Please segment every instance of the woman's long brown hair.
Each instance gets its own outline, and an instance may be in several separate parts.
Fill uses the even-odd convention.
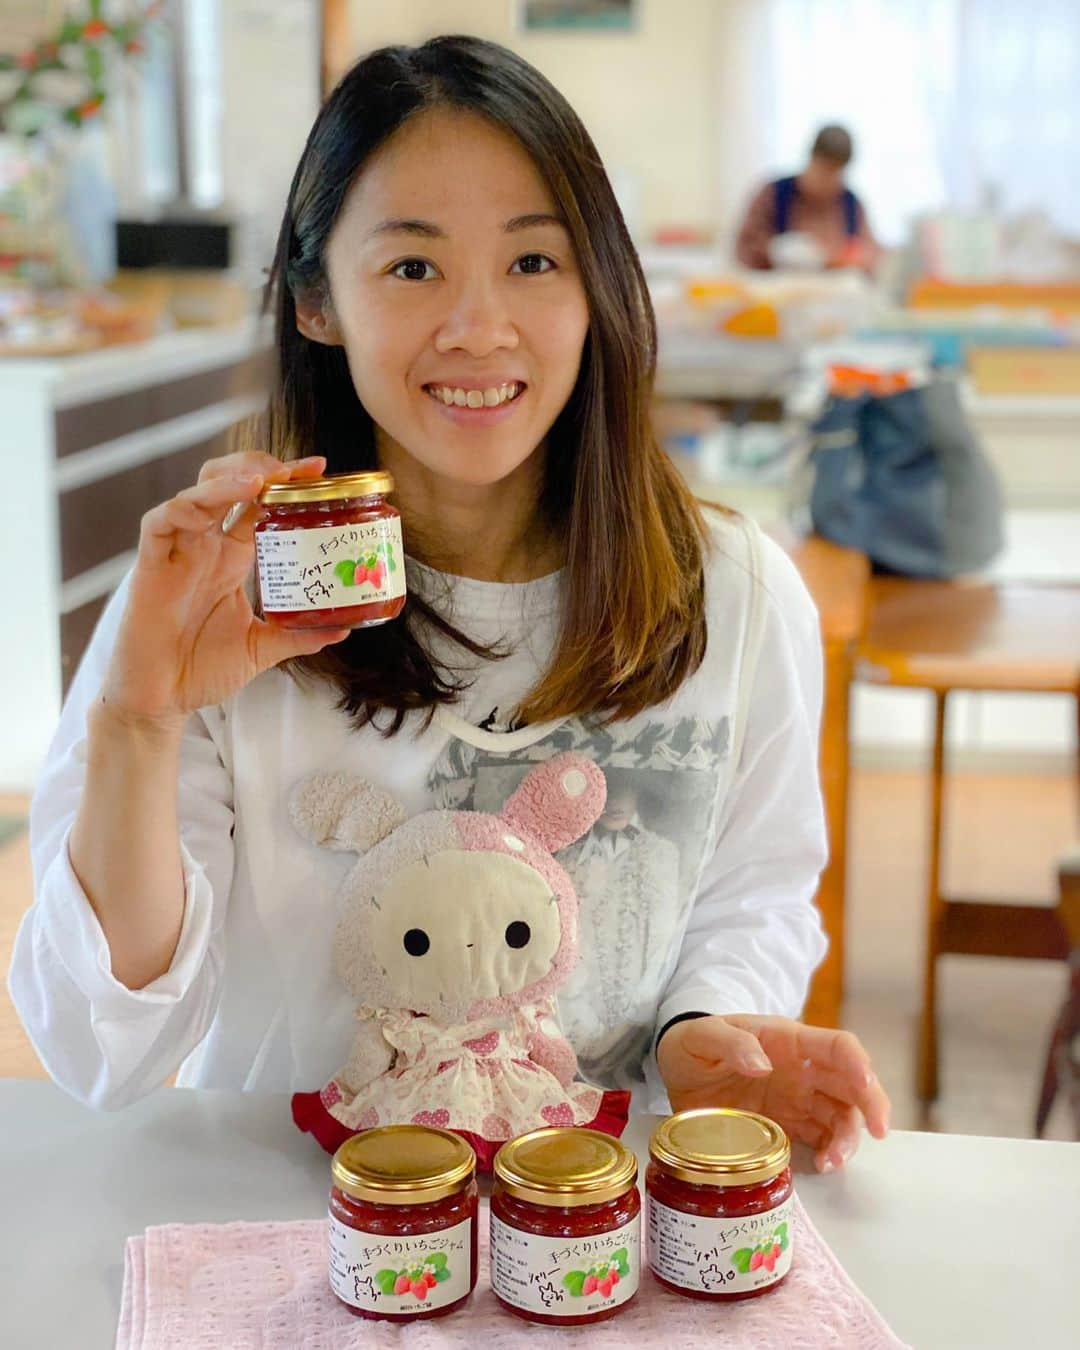
[[[539,72],[506,48],[470,37],[447,36],[415,48],[391,47],[376,51],[353,67],[330,95],[311,132],[293,180],[266,297],[276,314],[276,369],[268,414],[255,433],[283,459],[324,453],[331,473],[375,467],[373,422],[356,395],[342,349],[308,341],[297,329],[295,295],[327,296],[324,249],[348,191],[367,160],[407,120],[433,107],[457,108],[486,118],[521,143],[549,187],[570,231],[588,302],[590,321],[576,386],[549,434],[541,508],[551,529],[565,542],[566,565],[560,635],[551,662],[516,713],[522,722],[538,722],[576,713],[623,720],[668,698],[700,664],[707,643],[703,576],[708,533],[695,501],[658,445],[650,421],[656,345],[655,321],[642,270],[599,156],[583,125],[562,96]],[[393,623],[355,632],[333,648],[293,663],[295,675],[327,680],[341,691],[341,705],[359,726],[375,720],[389,735],[401,728],[406,712],[456,700],[464,685],[454,670],[433,661],[424,636],[438,630],[474,656],[494,656],[456,629],[435,605],[410,593],[403,616]]]

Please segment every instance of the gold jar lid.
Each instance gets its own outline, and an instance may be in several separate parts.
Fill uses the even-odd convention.
[[[461,1137],[448,1131],[420,1125],[405,1124],[374,1128],[351,1138],[340,1146],[332,1159],[333,1184],[349,1196],[378,1204],[402,1205],[431,1203],[462,1191],[475,1175],[476,1160],[474,1152]]]
[[[508,1194],[534,1204],[561,1207],[572,1207],[605,1203],[626,1193],[636,1183],[638,1167],[635,1155],[617,1139],[601,1132],[583,1128],[553,1127],[536,1130],[507,1142],[497,1152],[493,1165],[494,1175]]]
[[[781,1127],[765,1116],[736,1109],[716,1108],[687,1111],[671,1116],[655,1129],[649,1145],[650,1157],[668,1173],[680,1180],[699,1185],[726,1186],[752,1185],[773,1179],[790,1165],[790,1141]]]
[[[262,492],[259,501],[265,506],[367,497],[377,495],[387,495],[395,489],[391,474],[381,469],[305,480],[298,480],[268,485]]]

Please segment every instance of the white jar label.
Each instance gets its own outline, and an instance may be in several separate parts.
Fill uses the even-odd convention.
[[[256,533],[256,553],[260,592],[264,612],[291,612],[345,607],[392,600],[406,594],[404,559],[400,517],[388,516],[361,523],[290,530],[263,530]]]
[[[522,1231],[491,1215],[490,1273],[492,1288],[505,1302],[528,1313],[573,1317],[612,1309],[628,1301],[637,1290],[640,1278],[640,1214],[628,1223],[609,1232],[578,1238],[555,1238]]]
[[[390,1236],[366,1232],[341,1224],[332,1213],[328,1216],[329,1274],[331,1287],[341,1300],[357,1308],[381,1313],[408,1314],[445,1306],[469,1294],[472,1281],[471,1219],[442,1230],[411,1236]]]
[[[646,1199],[649,1265],[656,1274],[679,1288],[716,1293],[744,1293],[773,1284],[787,1273],[792,1263],[794,1196],[762,1214],[722,1218],[701,1217],[668,1207],[648,1194]]]

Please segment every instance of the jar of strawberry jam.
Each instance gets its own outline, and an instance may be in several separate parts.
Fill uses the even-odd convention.
[[[398,1125],[372,1129],[347,1140],[334,1155],[328,1219],[330,1285],[335,1295],[353,1313],[361,1317],[400,1322],[443,1316],[464,1305],[476,1283],[478,1193],[475,1178],[476,1158],[466,1141],[448,1131],[413,1125]]]
[[[790,1167],[790,1143],[782,1128],[762,1115],[733,1109],[702,1109],[676,1114],[657,1127],[651,1139],[646,1188],[648,1263],[656,1278],[672,1290],[703,1300],[739,1300],[759,1296],[779,1286],[792,1264],[794,1195]]]
[[[406,586],[400,512],[386,500],[394,482],[387,472],[374,471],[268,485],[259,498],[264,514],[255,528],[258,585],[263,614],[285,628],[357,628],[383,623],[398,616],[405,604]]]
[[[637,1292],[640,1275],[640,1199],[637,1187],[637,1159],[623,1144],[605,1134],[582,1128],[545,1128],[506,1142],[494,1157],[491,1208],[491,1284],[497,1300],[510,1311],[530,1321],[547,1325],[576,1326],[607,1320],[629,1304]]]

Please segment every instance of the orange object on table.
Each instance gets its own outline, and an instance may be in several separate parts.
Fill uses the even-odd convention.
[[[778,314],[774,306],[767,304],[754,304],[746,307],[725,318],[721,325],[722,329],[730,335],[751,338],[776,339],[779,335],[780,327]]]
[[[870,368],[836,364],[827,368],[829,394],[840,397],[854,397],[862,393],[870,393],[880,397],[890,395],[910,388],[912,383],[908,373],[901,371],[883,371]]]
[[[1080,314],[1080,282],[1028,283],[1003,281],[987,282],[954,282],[927,276],[914,283],[908,297],[908,306],[919,309],[936,308],[959,309],[981,306],[996,306],[1021,309],[1040,308],[1064,314]]]

